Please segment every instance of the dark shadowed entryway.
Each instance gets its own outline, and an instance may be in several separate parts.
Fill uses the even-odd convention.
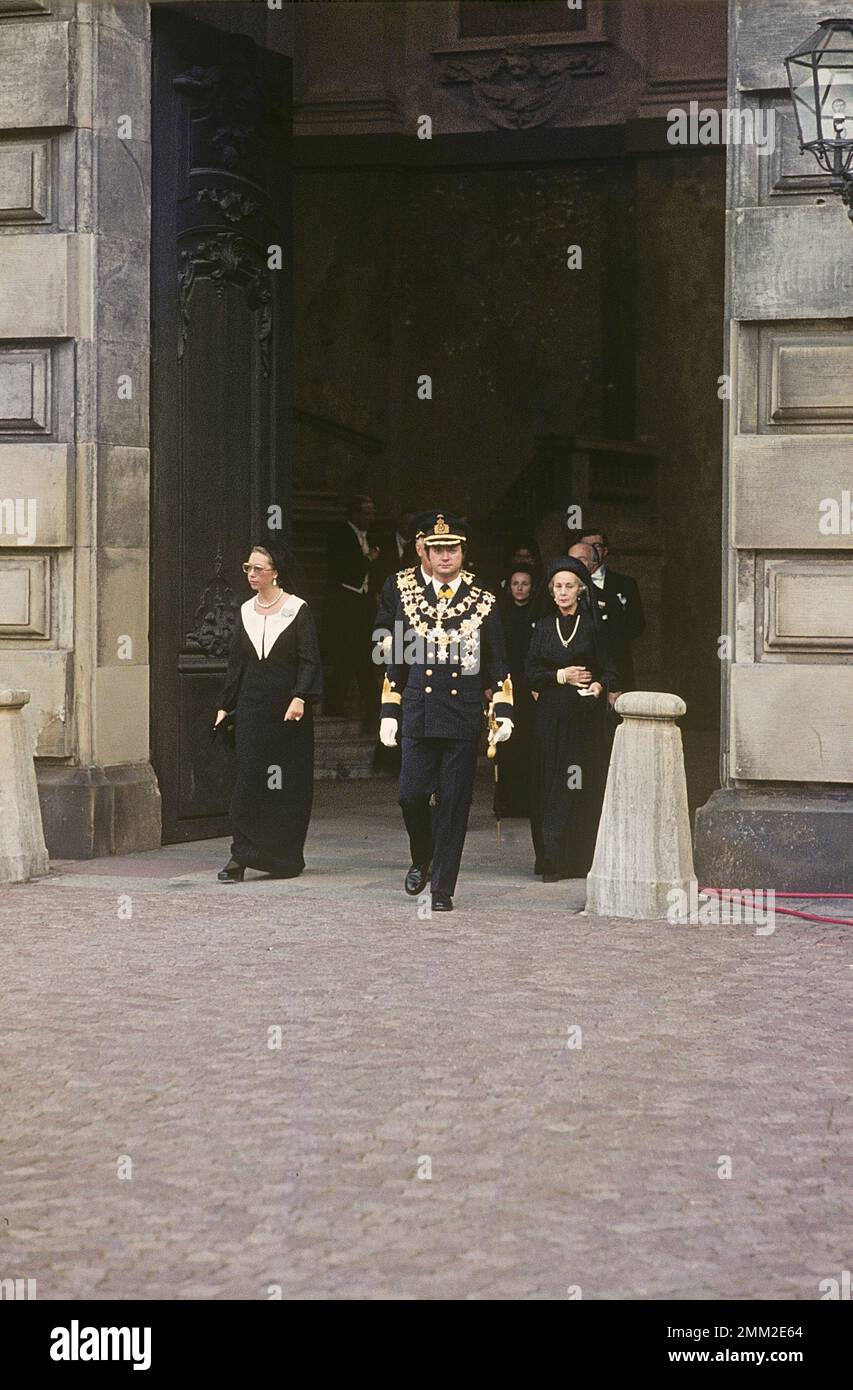
[[[224,833],[231,774],[226,754],[210,752],[209,724],[243,587],[240,565],[274,504],[286,515],[287,446],[290,411],[288,351],[290,328],[289,174],[290,60],[262,48],[244,35],[224,32],[181,15],[153,11],[152,421],[152,758],[163,797],[163,836],[169,842]]]

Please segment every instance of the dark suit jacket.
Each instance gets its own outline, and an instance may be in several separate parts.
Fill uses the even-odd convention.
[[[362,551],[358,539],[349,523],[345,521],[336,525],[328,532],[326,553],[328,588],[333,591],[339,589],[341,585],[348,585],[354,588],[359,588],[367,575],[368,580],[373,568],[379,561],[369,561]],[[375,545],[372,537],[368,536],[369,545]]]
[[[396,573],[419,563],[413,541],[407,541],[404,547],[402,557],[399,555],[395,532],[383,538],[380,542],[380,555],[371,573],[371,591],[377,594],[383,593],[387,583]]]
[[[638,586],[635,580],[629,576],[606,568],[603,590],[592,586],[598,599],[604,599],[607,618],[611,626],[611,638],[622,672],[623,689],[628,690],[634,688],[634,673],[631,643],[644,633],[646,624]]]

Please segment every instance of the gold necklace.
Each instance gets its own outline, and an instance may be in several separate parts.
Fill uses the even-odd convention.
[[[557,634],[563,646],[567,649],[574,638],[577,631],[581,615],[579,609],[578,611],[574,626],[568,639],[563,639],[559,625],[559,614],[555,620]]]

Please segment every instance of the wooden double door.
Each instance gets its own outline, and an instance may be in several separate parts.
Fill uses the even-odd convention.
[[[151,703],[152,759],[162,792],[164,841],[172,842],[224,834],[232,771],[228,753],[211,747],[209,727],[240,603],[249,595],[240,565],[278,507],[286,528],[290,416],[290,62],[245,38],[153,6],[152,144],[151,593]]]

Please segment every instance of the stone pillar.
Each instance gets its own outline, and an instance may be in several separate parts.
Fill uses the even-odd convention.
[[[5,684],[24,685],[33,692],[26,718],[36,757],[47,842],[54,856],[83,857],[159,844],[159,795],[148,757],[148,421],[150,185],[150,16],[146,3],[76,3],[72,0],[5,0],[0,11],[0,666]]]
[[[696,860],[701,881],[712,886],[838,892],[853,887],[853,736],[853,542],[849,507],[853,462],[853,231],[843,206],[811,154],[800,154],[783,59],[833,10],[817,0],[731,0],[729,106],[742,109],[757,137],[728,147],[726,343],[731,392],[724,433],[724,532],[722,786],[696,814]]]
[[[22,882],[48,873],[49,867],[43,830],[33,761],[28,734],[21,712],[31,699],[28,692],[12,690],[0,690],[0,884]]]
[[[657,920],[665,918],[673,903],[673,890],[678,890],[687,902],[696,889],[681,735],[675,721],[686,713],[686,704],[679,696],[663,693],[636,691],[620,695],[615,708],[625,721],[616,731],[593,864],[587,879],[587,912],[593,915]]]

